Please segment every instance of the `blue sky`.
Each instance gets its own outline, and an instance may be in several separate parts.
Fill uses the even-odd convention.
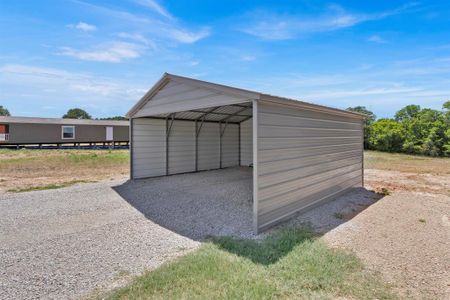
[[[439,109],[450,97],[450,1],[312,1],[212,1],[126,0],[119,1],[79,0],[56,0],[24,1],[2,0],[0,4],[0,105],[6,106],[13,115],[59,117],[71,107],[81,107],[96,117],[123,115],[154,83],[165,72],[231,85],[340,108],[359,105],[364,105],[381,117],[390,117],[404,105],[413,104]]]

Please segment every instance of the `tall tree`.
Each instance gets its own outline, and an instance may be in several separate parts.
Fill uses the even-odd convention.
[[[4,107],[0,105],[0,116],[10,116],[10,114],[8,110]]]
[[[367,115],[366,122],[367,125],[369,125],[373,123],[376,119],[376,115],[371,111],[369,110],[364,106],[358,106],[354,107],[350,107],[345,110],[355,112],[361,113]]]
[[[418,105],[407,105],[407,106],[398,111],[395,115],[395,120],[399,121],[403,121],[412,119],[416,117],[420,112],[421,111],[421,107]]]
[[[92,119],[92,117],[85,111],[79,108],[72,108],[74,109],[69,109],[68,112],[61,118],[70,119]]]
[[[364,106],[357,106],[355,107],[350,107],[345,110],[349,111],[356,112],[364,114],[367,116],[365,120],[364,129],[364,148],[367,149],[369,148],[369,143],[370,127],[376,119],[376,115],[371,111],[369,110]]]

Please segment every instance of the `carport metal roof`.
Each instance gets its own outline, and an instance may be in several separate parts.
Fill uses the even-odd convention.
[[[243,89],[228,86],[165,73],[162,77],[140,100],[126,115],[129,118],[143,117],[150,116],[153,118],[173,118],[183,120],[197,120],[234,123],[240,123],[252,117],[252,101],[257,100],[261,100],[308,109],[336,115],[342,115],[348,117],[362,119],[367,117],[363,114],[309,103],[297,100],[275,96]],[[200,104],[202,97],[186,98],[187,101],[198,101],[198,105],[191,102],[189,105],[183,106],[179,104],[164,108],[150,109],[145,109],[146,104],[161,90],[171,81],[209,90],[216,94],[209,98],[216,98],[211,105]],[[204,98],[208,98],[207,94]],[[233,98],[225,98],[228,96]],[[219,99],[221,97],[225,99]]]

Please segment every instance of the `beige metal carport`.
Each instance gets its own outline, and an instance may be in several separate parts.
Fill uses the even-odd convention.
[[[297,213],[332,199],[346,192],[351,188],[363,185],[363,115],[346,111],[202,81],[166,73],[127,114],[130,119],[131,161],[131,178],[135,179],[238,166],[253,166],[253,219],[255,231],[259,232]]]

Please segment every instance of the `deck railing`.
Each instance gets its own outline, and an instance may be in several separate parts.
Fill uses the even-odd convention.
[[[7,133],[0,133],[0,141],[9,141],[9,134]]]

